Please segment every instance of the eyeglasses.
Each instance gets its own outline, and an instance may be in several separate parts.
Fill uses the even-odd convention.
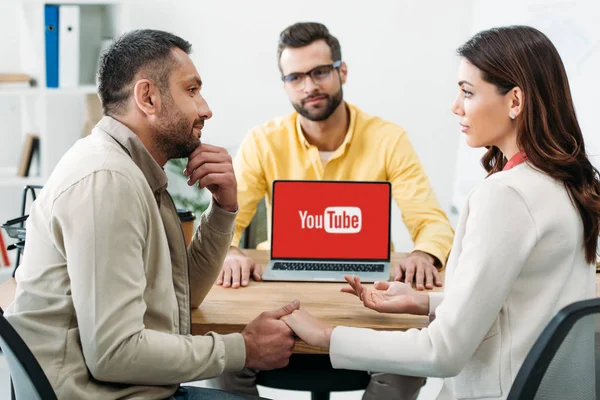
[[[315,85],[318,85],[326,82],[331,78],[333,69],[338,69],[341,64],[341,59],[331,64],[318,66],[307,72],[297,72],[282,76],[282,80],[292,88],[296,90],[302,90],[305,86],[306,76],[309,76]]]

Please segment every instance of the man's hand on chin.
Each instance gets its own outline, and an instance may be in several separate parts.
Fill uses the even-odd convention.
[[[211,192],[216,203],[224,210],[230,212],[236,212],[238,209],[237,194],[237,185],[231,157],[225,148],[202,143],[190,154],[184,175],[188,177],[187,185],[191,186],[197,183],[199,189],[206,188]]]

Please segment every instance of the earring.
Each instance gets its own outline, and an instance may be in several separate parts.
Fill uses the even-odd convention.
[[[513,121],[516,117],[516,116],[512,111],[509,115],[509,116]]]

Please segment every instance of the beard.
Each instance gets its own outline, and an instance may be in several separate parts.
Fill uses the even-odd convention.
[[[308,119],[308,120],[317,122],[326,120],[330,117],[343,100],[343,91],[340,86],[340,90],[332,96],[325,94],[318,94],[312,95],[302,100],[301,103],[296,103],[292,102],[294,109],[301,115]],[[308,101],[316,97],[325,97],[326,102],[325,107],[311,111],[304,106],[307,101]]]
[[[169,159],[181,158],[188,157],[200,144],[199,139],[195,136],[193,131],[194,127],[203,125],[203,119],[197,119],[190,123],[183,112],[176,106],[170,97],[164,96],[163,107],[160,114],[161,121],[156,128],[155,135],[155,140],[158,150]]]

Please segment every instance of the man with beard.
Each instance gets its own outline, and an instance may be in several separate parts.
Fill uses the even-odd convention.
[[[278,310],[266,312],[250,323],[241,334],[192,336],[190,314],[202,301],[215,281],[232,239],[238,205],[236,181],[231,160],[225,149],[199,142],[204,123],[213,116],[201,93],[202,81],[189,56],[191,44],[176,36],[163,31],[141,30],[126,34],[114,42],[102,57],[98,74],[99,92],[105,115],[88,137],[77,142],[61,159],[31,209],[23,262],[17,271],[16,299],[6,312],[8,319],[31,349],[59,398],[144,399],[239,399],[248,397],[201,388],[179,387],[180,382],[193,381],[244,368],[270,369],[286,366],[294,344],[293,333],[279,318],[299,307],[297,301]],[[171,158],[189,157],[186,172],[189,182],[212,192],[211,206],[201,217],[199,227],[187,250],[176,209],[167,190],[167,177],[162,167]]]
[[[260,281],[260,268],[237,247],[244,229],[248,226],[256,211],[256,205],[264,196],[269,210],[271,204],[272,182],[278,179],[381,181],[391,181],[393,196],[402,212],[403,220],[414,242],[413,250],[407,259],[393,269],[395,279],[412,282],[414,278],[417,290],[442,285],[438,270],[446,261],[453,239],[453,231],[445,214],[441,209],[422,166],[404,130],[395,124],[367,114],[355,106],[343,101],[342,85],[346,82],[348,67],[342,59],[339,41],[320,23],[297,23],[286,28],[280,35],[278,50],[279,67],[284,88],[296,112],[290,115],[270,121],[252,130],[243,141],[234,162],[238,183],[238,199],[239,207],[234,238],[217,283],[227,287],[237,288],[247,286],[251,277]],[[364,398],[386,398],[415,399],[425,378],[403,377],[385,374],[374,374]],[[247,369],[240,374],[223,374],[214,384],[228,390],[255,394],[254,371]]]

